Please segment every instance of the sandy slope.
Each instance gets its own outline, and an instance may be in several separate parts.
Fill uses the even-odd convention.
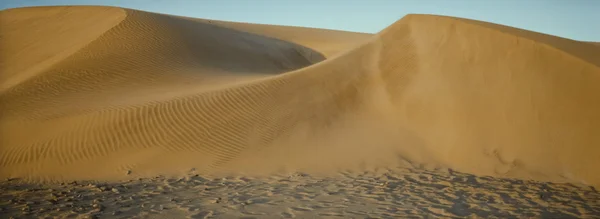
[[[117,8],[99,7],[84,7],[73,10],[63,7],[46,7],[42,8],[29,8],[25,10],[5,10],[0,13],[0,21],[2,38],[0,54],[2,58],[0,64],[2,71],[0,78],[0,90],[22,82],[46,70],[51,66],[81,49],[108,30],[122,21],[126,16],[123,10]],[[73,20],[77,22],[62,22],[66,20]]]
[[[299,44],[313,49],[321,53],[326,57],[332,57],[347,51],[358,44],[371,38],[373,34],[349,32],[334,30],[318,29],[312,28],[269,25],[253,24],[249,23],[227,22],[214,20],[210,20],[210,22],[216,24],[248,32],[271,37]]]
[[[0,13],[7,28],[0,29],[1,45],[11,45],[10,54],[3,51],[0,102],[0,176],[50,180],[73,179],[111,179],[188,171],[192,167],[203,173],[239,172],[258,173],[297,169],[312,172],[390,165],[404,162],[431,167],[447,167],[475,174],[600,184],[600,175],[596,167],[600,165],[600,86],[600,49],[589,44],[476,21],[428,15],[409,15],[374,36],[325,30],[220,22],[170,16],[116,8],[90,7],[44,7],[5,10]],[[65,31],[47,31],[36,40],[31,38],[40,25],[46,28],[56,24]],[[99,23],[99,27],[89,31],[79,28],[92,26],[85,22]],[[44,21],[26,22],[43,16],[53,17]],[[96,16],[107,20],[95,21]]]

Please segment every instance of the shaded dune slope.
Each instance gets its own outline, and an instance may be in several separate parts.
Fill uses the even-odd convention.
[[[0,175],[47,180],[121,178],[125,170],[133,170],[134,175],[169,173],[195,168],[199,171],[210,173],[231,171],[268,172],[285,168],[309,171],[382,165],[402,161],[430,166],[447,167],[476,174],[577,182],[598,185],[600,178],[596,166],[600,165],[600,115],[600,87],[599,50],[584,43],[476,21],[429,15],[409,15],[367,40],[357,39],[344,45],[356,45],[353,50],[342,53],[342,44],[328,48],[326,41],[285,39],[285,35],[246,26],[247,29],[184,18],[130,10],[125,10],[126,18],[69,56],[0,93],[0,142]],[[20,75],[25,62],[1,66],[11,70],[10,75]],[[6,43],[7,33],[2,32],[2,44]]]
[[[193,92],[226,85],[247,79],[254,79],[303,67],[325,59],[322,55],[299,45],[234,30],[172,17],[131,10],[126,10],[127,18],[75,53],[55,64],[41,73],[5,91],[1,101],[7,106],[5,113],[11,118],[28,119],[26,118],[47,119],[58,117],[58,113],[72,115],[73,111],[92,105],[97,111],[97,106],[109,107],[114,104],[118,105],[121,100],[115,100],[112,95],[119,95],[125,92],[134,97],[124,103],[148,101],[146,97],[154,98],[164,96],[170,97],[187,93],[186,89],[173,90],[173,86],[190,88]],[[61,7],[66,13],[77,11],[79,7]],[[11,63],[10,67],[21,63]]]
[[[42,7],[23,10],[15,9],[1,11],[0,16],[1,33],[0,68],[2,72],[0,76],[0,91],[26,80],[79,50],[108,30],[122,21],[125,17],[124,11],[118,8],[98,7],[83,7],[73,11],[63,7]],[[77,20],[77,22],[61,22],[64,20]]]
[[[210,22],[219,25],[261,35],[265,35],[279,39],[299,44],[313,49],[321,53],[326,57],[333,57],[346,51],[371,38],[373,34],[350,32],[343,31],[322,29],[299,27],[295,27],[272,25],[256,24],[210,20]]]

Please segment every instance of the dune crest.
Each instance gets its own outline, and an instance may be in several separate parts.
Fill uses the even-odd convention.
[[[296,32],[277,31],[277,26],[216,22],[124,9],[109,8],[127,14],[115,24],[107,21],[102,33],[86,35],[86,45],[27,76],[26,66],[38,62],[38,54],[24,46],[19,50],[33,58],[18,62],[2,62],[10,78],[25,77],[20,81],[3,77],[0,84],[13,84],[0,93],[0,138],[0,176],[21,177],[40,180],[87,179],[117,179],[127,177],[181,172],[194,168],[204,173],[239,172],[271,172],[285,169],[317,172],[349,168],[364,168],[402,163],[438,167],[447,167],[475,174],[561,181],[575,181],[593,185],[600,184],[600,173],[594,168],[600,165],[600,115],[600,87],[599,49],[589,44],[477,21],[430,15],[409,15],[367,40],[362,34],[287,27]],[[13,13],[25,16],[31,10],[59,10],[53,7],[8,10],[0,12],[2,18]],[[2,29],[2,43],[29,44]],[[348,33],[347,41],[331,44],[327,34],[337,37]],[[57,18],[63,24],[78,23],[77,18]],[[77,11],[86,7],[59,8],[63,10]],[[128,176],[122,173],[130,170],[134,173]]]
[[[555,48],[567,48],[586,47],[585,43],[562,39],[558,40],[536,39],[545,35],[531,34],[525,39],[521,30],[511,31],[507,28],[496,29],[497,25],[481,26],[482,22],[466,22],[462,19],[435,16],[409,15],[380,34],[388,52],[380,57],[390,59],[381,61],[381,65],[417,66],[407,72],[406,68],[382,67],[382,72],[409,80],[405,86],[391,86],[395,88],[402,87],[403,91],[392,91],[396,96],[397,112],[403,116],[403,123],[417,133],[419,139],[423,139],[439,161],[459,170],[480,174],[503,175],[525,177],[557,176],[580,180],[594,184],[599,182],[598,171],[590,167],[598,165],[600,138],[598,134],[600,119],[596,112],[600,106],[600,94],[597,85],[600,79],[600,70],[594,63],[586,62],[598,57],[585,57]],[[414,59],[402,64],[391,54],[409,50],[399,45],[409,40],[415,50]],[[410,37],[401,38],[396,34],[410,32]],[[566,43],[562,44],[539,43],[540,41]],[[598,54],[597,50],[588,52]]]
[[[44,71],[64,58],[76,52],[122,21],[125,17],[125,11],[119,8],[99,7],[39,7],[41,8],[15,9],[3,10],[0,14],[0,25],[2,26],[0,46],[2,46],[0,64],[1,73],[0,77],[0,91],[20,83],[37,74]],[[61,22],[65,20],[75,20],[78,22]]]

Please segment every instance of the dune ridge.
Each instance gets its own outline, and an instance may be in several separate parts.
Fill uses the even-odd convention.
[[[313,28],[284,26],[276,25],[254,24],[250,23],[230,22],[214,20],[207,20],[211,23],[248,32],[271,37],[299,44],[313,49],[323,54],[325,57],[330,58],[340,54],[371,38],[374,34],[350,32],[335,30],[330,30]],[[194,19],[198,21],[202,19]]]
[[[522,31],[510,32],[507,28],[496,25],[480,26],[481,22],[465,22],[461,19],[431,16],[409,15],[382,33],[382,37],[389,36],[405,24],[409,26],[417,52],[418,73],[411,75],[411,82],[402,93],[402,99],[393,102],[401,103],[399,107],[410,127],[422,133],[419,138],[428,140],[428,144],[448,166],[474,173],[523,176],[542,175],[555,171],[562,177],[584,179],[589,183],[596,180],[596,170],[590,169],[598,159],[597,144],[598,116],[593,113],[600,103],[596,84],[599,78],[598,67],[585,60],[597,60],[597,56],[584,58],[557,48],[585,46],[585,43],[566,40],[530,40],[548,36],[531,33],[528,38],[519,37]],[[387,39],[389,52],[399,51],[392,42],[392,38]],[[568,45],[540,44],[541,42],[568,42]],[[390,74],[399,75],[392,70],[382,70]],[[520,169],[527,169],[527,173],[517,173]],[[389,54],[381,57],[394,57]]]
[[[0,176],[28,178],[38,180],[111,179],[186,171],[192,168],[205,173],[232,172],[271,172],[288,169],[315,172],[348,168],[366,168],[400,163],[453,169],[483,175],[575,182],[598,185],[600,177],[595,167],[600,165],[600,115],[600,87],[599,49],[590,44],[477,21],[432,15],[408,15],[375,35],[355,34],[295,28],[293,34],[278,29],[283,27],[209,21],[124,9],[110,8],[127,16],[100,35],[88,36],[89,42],[71,54],[55,58],[55,63],[16,83],[2,76],[1,84],[13,84],[0,92],[0,142]],[[3,58],[2,68],[12,77],[21,75],[26,64],[39,62],[33,58],[27,62],[9,62]],[[49,7],[4,10],[1,17],[25,13],[29,10],[59,10]],[[18,40],[9,29],[0,30],[3,45]],[[338,37],[348,34],[347,40],[331,45],[328,33]],[[58,7],[71,13],[85,7]],[[76,23],[78,19],[66,18],[61,23]],[[23,46],[19,51],[34,53]]]
[[[0,91],[24,81],[49,67],[79,50],[124,19],[125,15],[123,10],[117,8],[103,7],[83,7],[73,11],[68,7],[57,7],[47,8],[41,7],[39,8],[29,8],[25,10],[4,10],[0,15],[0,24],[3,28],[2,33],[2,47],[0,65],[3,72],[0,76]],[[61,23],[61,20],[77,20],[78,22]]]

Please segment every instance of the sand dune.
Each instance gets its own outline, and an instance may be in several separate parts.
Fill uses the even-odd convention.
[[[585,43],[477,21],[430,15],[409,15],[375,35],[312,29],[201,20],[118,8],[77,6],[10,9],[0,12],[2,54],[0,84],[0,176],[44,180],[93,179],[118,179],[159,174],[177,174],[193,168],[202,173],[244,172],[248,174],[299,170],[314,173],[336,170],[404,164],[449,168],[474,174],[544,180],[576,182],[593,185],[600,184],[600,132],[600,49]]]
[[[345,52],[363,42],[371,38],[373,34],[360,33],[340,31],[300,27],[279,26],[275,25],[264,25],[247,23],[231,22],[227,22],[214,20],[210,20],[211,23],[248,32],[271,37],[299,44],[315,50],[327,57],[332,57],[341,53]]]
[[[2,26],[1,57],[2,74],[0,76],[0,89],[4,90],[8,87],[22,82],[32,77],[74,53],[122,21],[126,16],[123,10],[117,8],[99,7],[84,7],[73,10],[63,7],[46,7],[42,8],[29,8],[25,10],[5,10],[0,13],[0,25]],[[62,22],[65,20],[74,20],[78,22]]]

